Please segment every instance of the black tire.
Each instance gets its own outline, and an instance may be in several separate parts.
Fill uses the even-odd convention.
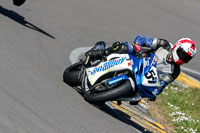
[[[130,81],[126,80],[128,81],[126,81],[121,85],[117,87],[104,92],[92,94],[85,93],[84,96],[84,97],[88,102],[93,103],[100,103],[108,101],[113,100],[120,97],[121,96],[123,96],[131,93],[132,91],[133,93],[133,89],[132,89]]]
[[[82,67],[82,63],[78,62],[79,63],[76,63],[72,65],[67,68],[66,69],[63,74],[63,81],[69,85],[73,87],[76,86],[78,86],[82,83],[78,80],[78,76],[80,72]]]

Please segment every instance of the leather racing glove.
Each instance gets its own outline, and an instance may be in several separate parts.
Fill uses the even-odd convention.
[[[141,52],[142,49],[139,44],[135,43],[133,46],[134,51],[138,52],[137,53]]]

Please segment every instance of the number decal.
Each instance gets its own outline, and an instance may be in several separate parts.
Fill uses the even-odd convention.
[[[157,78],[155,73],[154,70],[150,70],[149,72],[145,74],[145,76],[148,80],[148,83],[156,83]]]

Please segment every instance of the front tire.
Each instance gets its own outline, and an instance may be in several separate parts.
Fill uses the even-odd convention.
[[[78,78],[80,72],[82,67],[82,63],[78,62],[79,63],[76,63],[72,65],[67,68],[66,69],[63,74],[63,81],[69,85],[73,87],[76,86],[80,86],[81,84],[81,83]]]
[[[117,87],[103,92],[91,94],[86,93],[85,92],[84,97],[88,102],[93,103],[100,103],[108,101],[113,100],[122,96],[124,96],[131,93],[132,92],[133,92],[131,85],[131,84],[127,79],[122,85],[118,86]]]

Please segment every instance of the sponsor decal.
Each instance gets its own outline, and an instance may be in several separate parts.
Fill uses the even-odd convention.
[[[145,69],[148,65],[149,67],[149,60],[147,60],[149,59],[145,60],[144,65]]]
[[[145,68],[149,66],[149,65],[152,66],[156,64],[158,59],[155,55],[154,58],[151,60],[153,60],[151,64],[150,65],[150,60],[149,59],[145,59],[144,62],[144,66]]]
[[[127,57],[121,57],[123,58],[111,60],[107,62],[100,66],[94,68],[94,69],[91,73],[91,75],[93,75],[97,72],[105,71],[115,66],[123,63],[126,58]]]

